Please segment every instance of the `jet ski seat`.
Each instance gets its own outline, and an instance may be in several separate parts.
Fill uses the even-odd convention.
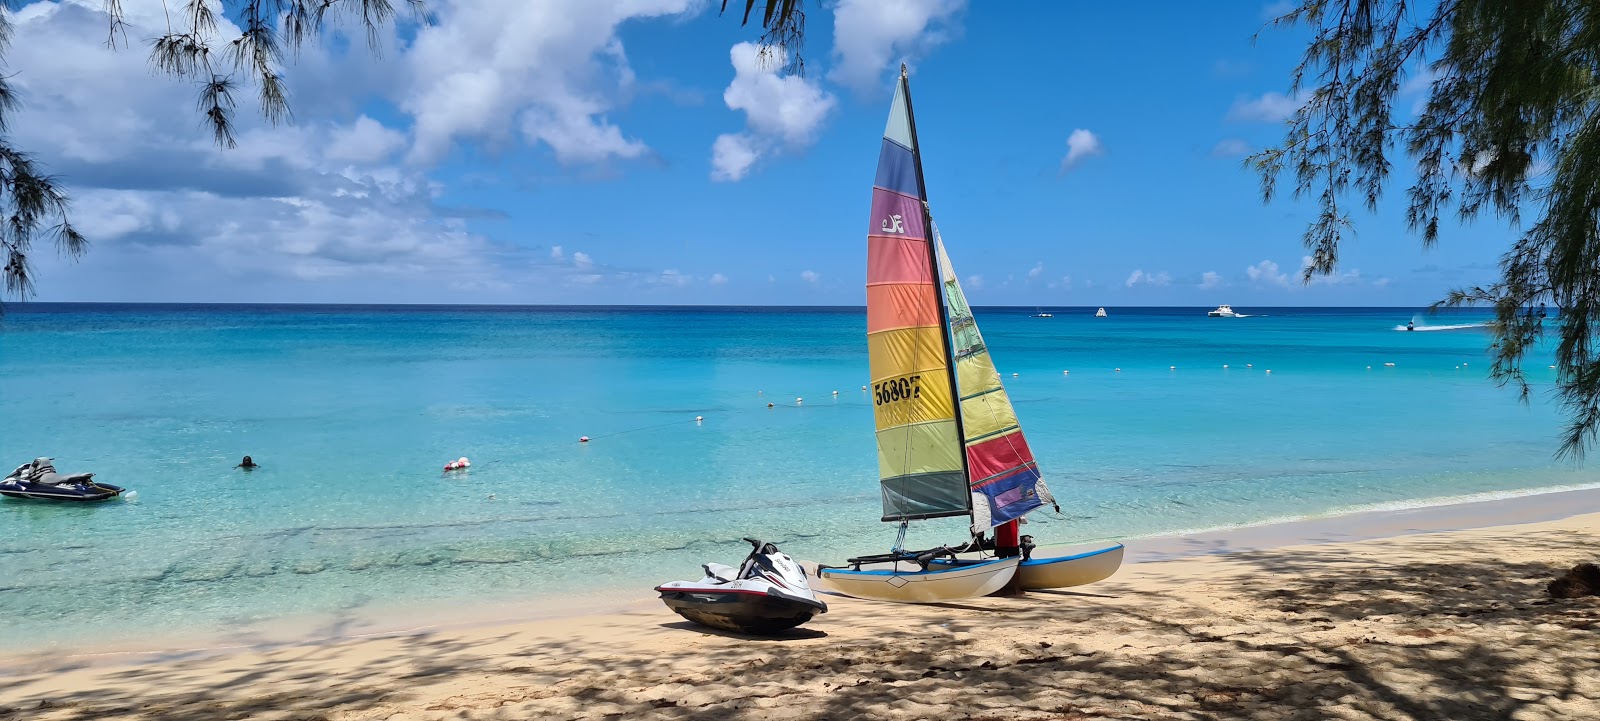
[[[738,570],[732,567],[724,564],[712,562],[708,562],[702,565],[707,577],[725,583],[732,582],[737,579]]]
[[[36,482],[45,484],[60,485],[72,485],[84,483],[88,483],[94,474],[91,472],[66,475],[53,472],[47,472],[38,478]]]

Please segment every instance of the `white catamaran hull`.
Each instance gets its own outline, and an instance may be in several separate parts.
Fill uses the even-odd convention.
[[[1043,590],[1065,588],[1089,584],[1109,578],[1120,568],[1124,554],[1124,545],[1117,544],[1110,547],[1074,554],[1050,557],[1034,557],[1021,563],[1016,574],[1018,585],[1022,590]],[[930,567],[970,566],[987,562],[992,559],[971,556],[961,556],[955,562],[945,559],[931,561]]]
[[[940,567],[930,564],[930,570],[898,570],[889,564],[869,565],[857,570],[834,568],[819,568],[817,576],[826,588],[855,598],[906,603],[936,603],[986,596],[999,590],[1009,582],[1017,571],[1020,559],[1007,559]]]

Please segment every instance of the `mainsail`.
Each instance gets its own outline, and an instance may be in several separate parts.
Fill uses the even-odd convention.
[[[967,466],[972,497],[972,530],[975,534],[1018,518],[1047,503],[1056,503],[1041,477],[1009,399],[950,262],[936,226],[930,224],[941,275],[952,340]]]
[[[869,355],[881,481],[883,520],[894,521],[968,515],[971,502],[960,428],[955,409],[955,392],[943,303],[936,284],[935,257],[930,247],[924,190],[906,78],[903,72],[897,86],[883,140],[873,191],[868,235],[867,302]]]

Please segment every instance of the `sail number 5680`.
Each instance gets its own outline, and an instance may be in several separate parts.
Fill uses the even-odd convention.
[[[920,397],[920,375],[914,375],[901,378],[875,383],[873,387],[875,398],[875,405],[879,406],[898,401],[907,400]]]

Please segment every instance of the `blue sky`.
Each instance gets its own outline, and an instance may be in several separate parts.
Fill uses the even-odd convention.
[[[758,35],[703,0],[433,2],[437,25],[395,29],[378,59],[336,41],[306,50],[288,70],[296,121],[266,127],[245,93],[238,148],[217,150],[198,126],[193,87],[149,73],[143,43],[163,24],[159,2],[126,0],[131,48],[107,50],[100,0],[22,5],[7,66],[26,103],[11,123],[15,143],[37,154],[74,192],[76,220],[95,245],[76,265],[40,252],[40,301],[789,304],[861,304],[870,187],[895,70],[909,61],[931,206],[973,303],[1026,305],[1421,305],[1455,285],[1490,281],[1516,230],[1495,219],[1445,229],[1439,247],[1426,252],[1403,225],[1403,163],[1378,214],[1359,213],[1337,277],[1302,286],[1300,236],[1314,208],[1284,199],[1262,205],[1257,178],[1240,166],[1244,153],[1276,141],[1293,100],[1283,95],[1304,34],[1270,30],[1252,40],[1273,8],[1260,3],[967,3],[960,0],[838,0],[809,3],[805,78],[779,77],[744,45]],[[1408,87],[1403,106],[1422,97]]]

